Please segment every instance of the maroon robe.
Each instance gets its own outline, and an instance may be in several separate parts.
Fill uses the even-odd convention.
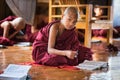
[[[31,32],[31,25],[26,24],[26,29],[25,33],[27,36],[27,41],[33,43],[38,33],[38,31],[34,33]],[[37,25],[36,28],[38,30],[39,30],[48,24],[49,23],[45,23],[43,20],[42,23]]]
[[[97,30],[92,30],[92,35],[96,37],[107,37],[107,29],[95,29]]]
[[[55,21],[57,22],[53,22],[49,24],[45,27],[40,30],[36,38],[34,43],[33,44],[33,49],[32,53],[33,61],[34,59],[36,63],[46,65],[52,66],[67,65],[76,65],[82,62],[87,59],[88,60],[92,60],[92,53],[90,49],[82,46],[79,41],[77,37],[76,33],[74,29],[70,30],[66,30],[61,36],[57,37],[56,41],[55,48],[61,50],[72,50],[77,51],[78,49],[78,54],[77,58],[71,59],[67,58],[66,56],[62,56],[53,54],[49,54],[47,50],[48,45],[49,31],[50,28],[52,24],[59,22],[60,21]]]
[[[97,30],[92,30],[92,35],[96,37],[107,37],[107,31],[109,30],[105,29],[95,29]],[[119,32],[117,34],[113,29],[113,38],[119,38],[120,36],[120,26],[115,26],[114,29],[115,29]]]

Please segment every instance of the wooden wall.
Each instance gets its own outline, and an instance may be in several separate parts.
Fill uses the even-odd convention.
[[[93,4],[96,5],[94,4],[101,5],[112,5],[112,0],[87,0],[87,3],[89,4]]]

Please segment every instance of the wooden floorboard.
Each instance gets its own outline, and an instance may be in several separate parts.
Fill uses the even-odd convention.
[[[59,67],[54,67],[39,65],[34,65],[36,64],[32,65],[31,69],[30,69],[28,74],[29,74],[32,80],[89,80],[89,77],[92,73],[97,72],[98,72],[98,70],[96,71],[89,71],[80,69],[80,70],[71,69],[67,69]],[[10,46],[5,49],[0,49],[0,71],[2,71],[10,64],[22,64],[24,63],[25,65],[30,63],[28,62],[35,62],[32,59],[32,54],[31,56],[32,51],[32,47],[20,47],[14,46]],[[92,43],[92,51],[94,52],[93,56],[93,60],[102,61],[107,61],[110,53],[108,51],[106,45],[106,43]],[[102,72],[102,70],[99,71]]]

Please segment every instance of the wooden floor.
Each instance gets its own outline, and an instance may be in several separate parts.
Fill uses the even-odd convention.
[[[39,65],[32,65],[32,68],[30,69],[28,74],[29,74],[32,80],[89,80],[89,76],[93,73],[95,72],[99,72],[98,70],[96,71],[78,70],[76,70],[71,68],[71,70],[69,67],[69,69],[62,67],[54,67]],[[10,64],[21,64],[26,63],[24,64],[29,64],[29,62],[33,62],[31,54],[32,50],[32,47],[25,47],[9,46],[11,47],[7,47],[7,49],[0,49],[0,71],[2,71]],[[92,49],[94,53],[93,55],[93,59],[99,61],[107,61],[110,53],[107,51],[106,47],[106,43],[92,43]],[[101,71],[102,73],[102,70]]]

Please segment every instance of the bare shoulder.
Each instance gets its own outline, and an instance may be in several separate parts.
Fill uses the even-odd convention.
[[[59,23],[54,23],[51,27],[51,29],[58,30],[59,28],[60,23],[58,22]]]
[[[9,26],[10,24],[10,22],[8,21],[4,21],[3,24],[2,22],[0,26],[3,28],[6,26]]]

